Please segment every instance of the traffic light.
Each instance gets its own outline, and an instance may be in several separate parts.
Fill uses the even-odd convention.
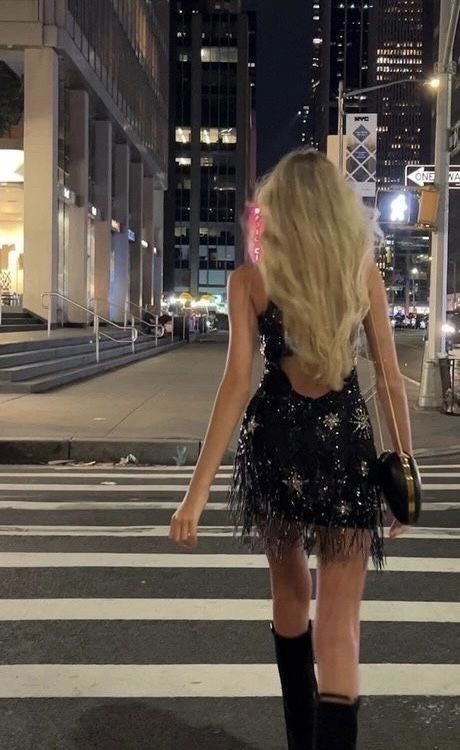
[[[420,188],[401,188],[389,190],[379,190],[377,194],[377,207],[379,214],[379,222],[383,225],[388,225],[407,229],[418,228],[435,229],[436,227],[439,204],[439,189],[431,184]]]
[[[416,192],[407,190],[401,188],[397,190],[379,190],[377,194],[377,207],[379,214],[379,220],[382,225],[387,225],[405,227],[416,226],[419,207],[419,199]]]
[[[429,228],[436,228],[439,205],[439,189],[432,185],[428,185],[421,188],[417,223]]]

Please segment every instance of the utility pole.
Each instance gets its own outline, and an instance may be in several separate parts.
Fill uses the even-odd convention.
[[[338,157],[339,171],[343,176],[344,170],[344,108],[345,95],[344,86],[344,81],[339,79],[338,100],[338,146],[339,152]]]
[[[439,79],[436,120],[435,161],[435,181],[440,193],[438,226],[432,237],[432,255],[430,285],[430,315],[428,331],[428,340],[425,347],[419,402],[420,407],[433,408],[440,407],[442,403],[442,393],[439,366],[439,357],[445,356],[445,335],[443,328],[446,318],[447,275],[448,263],[449,201],[449,171],[450,161],[449,140],[451,124],[452,83],[456,65],[452,59],[454,42],[460,11],[460,0],[440,0],[439,54],[435,72]]]

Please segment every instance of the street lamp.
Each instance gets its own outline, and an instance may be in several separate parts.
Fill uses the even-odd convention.
[[[437,75],[429,79],[424,79],[404,78],[387,82],[369,87],[345,91],[343,79],[339,81],[338,100],[338,135],[339,157],[339,170],[342,175],[344,170],[343,156],[344,128],[345,101],[354,97],[408,83],[424,85],[436,90],[440,88],[440,79]]]
[[[415,267],[411,269],[412,281],[412,293],[413,307],[414,315],[416,312],[416,277],[417,279],[419,273],[419,269]]]
[[[457,302],[457,261],[449,258],[448,262],[448,266],[452,266],[453,272],[453,281],[452,283],[454,299],[454,306],[456,306]]]

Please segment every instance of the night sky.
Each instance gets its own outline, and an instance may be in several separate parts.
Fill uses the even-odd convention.
[[[257,10],[257,170],[260,175],[271,169],[281,156],[300,144],[301,122],[297,113],[306,102],[310,74],[309,63],[308,29],[311,17],[312,0],[247,0],[245,8]]]

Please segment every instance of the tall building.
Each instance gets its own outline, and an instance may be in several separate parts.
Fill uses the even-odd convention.
[[[272,169],[282,156],[302,144],[302,121],[303,107],[307,101],[309,86],[310,51],[308,47],[308,33],[310,18],[311,0],[291,0],[287,3],[261,0],[247,0],[249,6],[257,9],[257,170],[259,177]]]
[[[337,104],[339,81],[343,80],[346,91],[369,86],[369,17],[376,0],[316,0],[310,5],[309,42],[311,50],[311,67],[307,101],[303,109],[303,123],[302,139],[304,143],[325,150],[327,135],[337,133],[337,121],[338,117]],[[347,110],[353,112],[366,110],[368,106],[367,97],[362,96],[347,100]]]
[[[0,74],[11,95],[7,100],[2,86],[0,124],[0,207],[1,285],[23,302],[24,307],[43,318],[46,314],[42,304],[42,293],[59,292],[85,307],[98,297],[98,311],[119,320],[127,300],[135,305],[160,304],[162,276],[163,198],[166,187],[168,156],[168,107],[169,17],[167,0],[63,0],[59,2],[14,2],[0,0]],[[60,321],[78,323],[86,321],[86,312],[60,302],[55,313]]]
[[[379,132],[378,151],[380,155],[378,162],[378,180],[381,185],[403,184],[405,165],[423,163],[430,158],[431,133],[430,120],[433,94],[419,82],[428,77],[433,69],[434,58],[433,37],[435,4],[430,0],[379,0],[372,9],[370,42],[371,52],[370,80],[373,85],[406,79],[413,79],[414,83],[399,84],[381,91],[372,100],[378,114]]]
[[[172,127],[168,194],[165,214],[166,228],[165,287],[169,291],[225,295],[226,285],[230,272],[245,259],[240,217],[248,196],[251,177],[250,145],[251,101],[248,16],[242,10],[240,0],[178,0],[171,4],[171,112]]]

